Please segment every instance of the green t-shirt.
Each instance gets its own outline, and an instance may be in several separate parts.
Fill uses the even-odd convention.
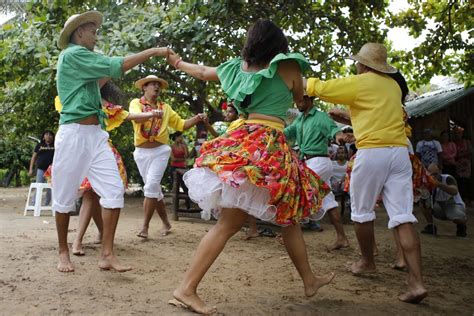
[[[293,103],[293,97],[292,93],[282,79],[278,74],[278,63],[285,60],[295,60],[299,65],[303,73],[310,65],[301,54],[297,53],[284,54],[280,53],[273,58],[268,67],[257,72],[247,72],[242,69],[242,60],[239,58],[232,59],[218,66],[217,73],[223,89],[228,96],[234,103],[240,113],[247,115],[251,113],[255,113],[278,117],[285,121],[287,111]],[[245,107],[241,104],[248,95],[251,100]]]
[[[58,95],[62,104],[62,109],[60,113],[60,124],[65,124],[77,122],[91,115],[98,115],[100,121],[103,128],[105,128],[104,119],[105,115],[102,110],[102,106],[99,87],[98,80],[105,77],[118,78],[122,76],[122,71],[123,57],[109,57],[93,52],[82,46],[73,44],[69,44],[67,48],[63,50],[59,56],[57,68],[57,87]]]
[[[305,155],[326,155],[328,152],[328,140],[333,139],[337,133],[341,131],[330,117],[324,112],[322,112],[313,107],[306,116],[302,113],[287,127],[283,130],[285,135],[289,140],[296,140],[300,150],[300,159]]]

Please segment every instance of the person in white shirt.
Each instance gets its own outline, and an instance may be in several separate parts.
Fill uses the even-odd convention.
[[[467,221],[465,205],[460,195],[456,181],[451,175],[441,173],[438,165],[433,163],[428,167],[428,171],[437,181],[437,186],[434,190],[432,196],[432,208],[424,208],[423,212],[428,223],[428,224],[421,233],[437,235],[437,228],[433,223],[433,217],[442,220],[449,220],[454,222],[457,226],[456,236],[461,237],[467,237]]]
[[[335,160],[332,162],[333,166],[333,174],[330,180],[331,181],[331,185],[333,192],[338,193],[344,191],[344,183],[346,175],[347,165],[347,152],[345,146],[339,146],[336,152]]]
[[[416,146],[416,153],[422,162],[423,165],[427,168],[431,163],[439,164],[441,160],[440,158],[440,154],[442,151],[442,146],[438,141],[433,139],[433,133],[432,129],[424,129],[424,139],[418,142]]]

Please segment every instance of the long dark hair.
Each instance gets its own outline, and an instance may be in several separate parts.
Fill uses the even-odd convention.
[[[400,71],[395,72],[397,73],[388,73],[387,75],[389,76],[396,81],[400,88],[402,93],[401,102],[403,104],[405,104],[405,99],[408,94],[409,90],[407,83],[404,77],[400,72]]]
[[[113,83],[113,82],[109,80],[104,84],[100,90],[101,97],[109,102],[114,104],[119,105],[123,103],[125,99],[125,95],[118,86]]]
[[[40,145],[43,146],[47,146],[47,144],[44,139],[44,136],[47,134],[51,134],[53,139],[52,140],[52,144],[54,144],[54,139],[55,135],[54,132],[53,132],[49,130],[45,130],[42,134],[41,136]]]
[[[259,19],[252,25],[248,31],[246,42],[242,50],[241,55],[242,59],[246,61],[248,65],[252,65],[263,66],[272,60],[278,53],[288,53],[288,42],[282,30],[270,20]]]

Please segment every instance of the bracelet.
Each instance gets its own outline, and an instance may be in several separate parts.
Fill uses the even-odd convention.
[[[179,64],[182,60],[182,58],[180,58],[175,62],[174,66],[177,70],[179,65]]]

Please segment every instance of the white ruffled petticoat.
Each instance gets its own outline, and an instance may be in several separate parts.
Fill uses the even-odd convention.
[[[201,168],[193,168],[184,174],[183,179],[188,189],[190,199],[197,203],[202,210],[201,215],[202,219],[209,220],[212,214],[217,219],[222,208],[238,208],[261,220],[269,222],[275,223],[276,207],[268,203],[270,199],[269,189],[258,187],[246,181],[237,188],[233,187],[219,179],[219,177],[208,168],[203,167]]]

